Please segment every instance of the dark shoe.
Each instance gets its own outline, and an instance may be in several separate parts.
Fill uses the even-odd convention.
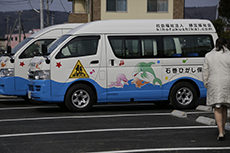
[[[218,136],[217,139],[219,141],[224,141],[225,140],[225,136]]]

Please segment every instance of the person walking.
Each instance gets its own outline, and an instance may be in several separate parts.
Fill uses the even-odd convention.
[[[216,47],[211,51],[205,55],[205,59],[203,67],[203,79],[204,85],[207,89],[207,105],[212,106],[214,109],[214,114],[215,118],[218,128],[219,133],[217,139],[217,140],[222,141],[225,139],[225,124],[227,120],[227,108],[230,107],[230,56],[230,52],[228,48],[227,47],[227,42],[224,38],[220,38],[216,40]]]

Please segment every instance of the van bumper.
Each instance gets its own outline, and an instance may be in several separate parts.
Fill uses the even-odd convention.
[[[31,99],[36,101],[51,102],[63,102],[64,100],[64,95],[60,95],[56,96],[58,95],[53,96],[51,92],[51,80],[30,80],[28,84],[29,88],[28,86],[29,90],[28,89],[29,94],[27,95],[31,95]]]
[[[0,93],[1,95],[14,96],[25,96],[27,92],[27,90],[16,90],[15,87],[15,79],[17,78],[13,77],[0,77]]]

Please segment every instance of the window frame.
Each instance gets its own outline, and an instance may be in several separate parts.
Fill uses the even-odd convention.
[[[106,0],[106,12],[122,12],[120,13],[125,12],[127,12],[128,8],[128,1],[127,0],[123,0],[126,2],[126,7],[124,11],[120,10],[118,10],[117,4],[117,0],[115,0],[115,10],[108,10],[108,1],[109,1],[111,0]]]
[[[55,58],[55,59],[59,59],[74,58],[88,56],[96,55],[97,54],[100,41],[101,37],[100,35],[90,35],[88,36],[79,36],[75,37],[70,40],[62,47],[61,46],[61,50],[60,48],[59,51],[56,53]],[[88,55],[74,56],[59,57],[57,57],[60,51],[61,53],[62,49],[64,49],[72,40],[79,38],[85,38],[89,37],[87,38],[92,37],[90,38],[94,37],[98,37],[97,47],[96,52],[95,54]]]
[[[156,8],[157,6],[156,11],[150,11],[149,8],[149,1],[150,1],[152,0],[147,0],[147,13],[168,13],[169,11],[169,0],[167,0],[167,11],[162,11],[158,10],[158,0],[156,0],[157,5]]]

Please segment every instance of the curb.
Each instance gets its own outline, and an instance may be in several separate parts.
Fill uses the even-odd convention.
[[[225,130],[230,131],[230,123],[228,121],[225,125]]]
[[[181,111],[177,110],[173,110],[171,113],[172,116],[175,116],[179,118],[187,118],[187,116],[186,112]]]
[[[203,111],[213,112],[212,111],[212,107],[211,106],[199,105],[200,106],[196,107],[196,110]]]
[[[209,126],[213,125],[216,125],[216,123],[215,119],[202,116],[199,116],[196,120],[196,122],[207,125],[211,125]]]

